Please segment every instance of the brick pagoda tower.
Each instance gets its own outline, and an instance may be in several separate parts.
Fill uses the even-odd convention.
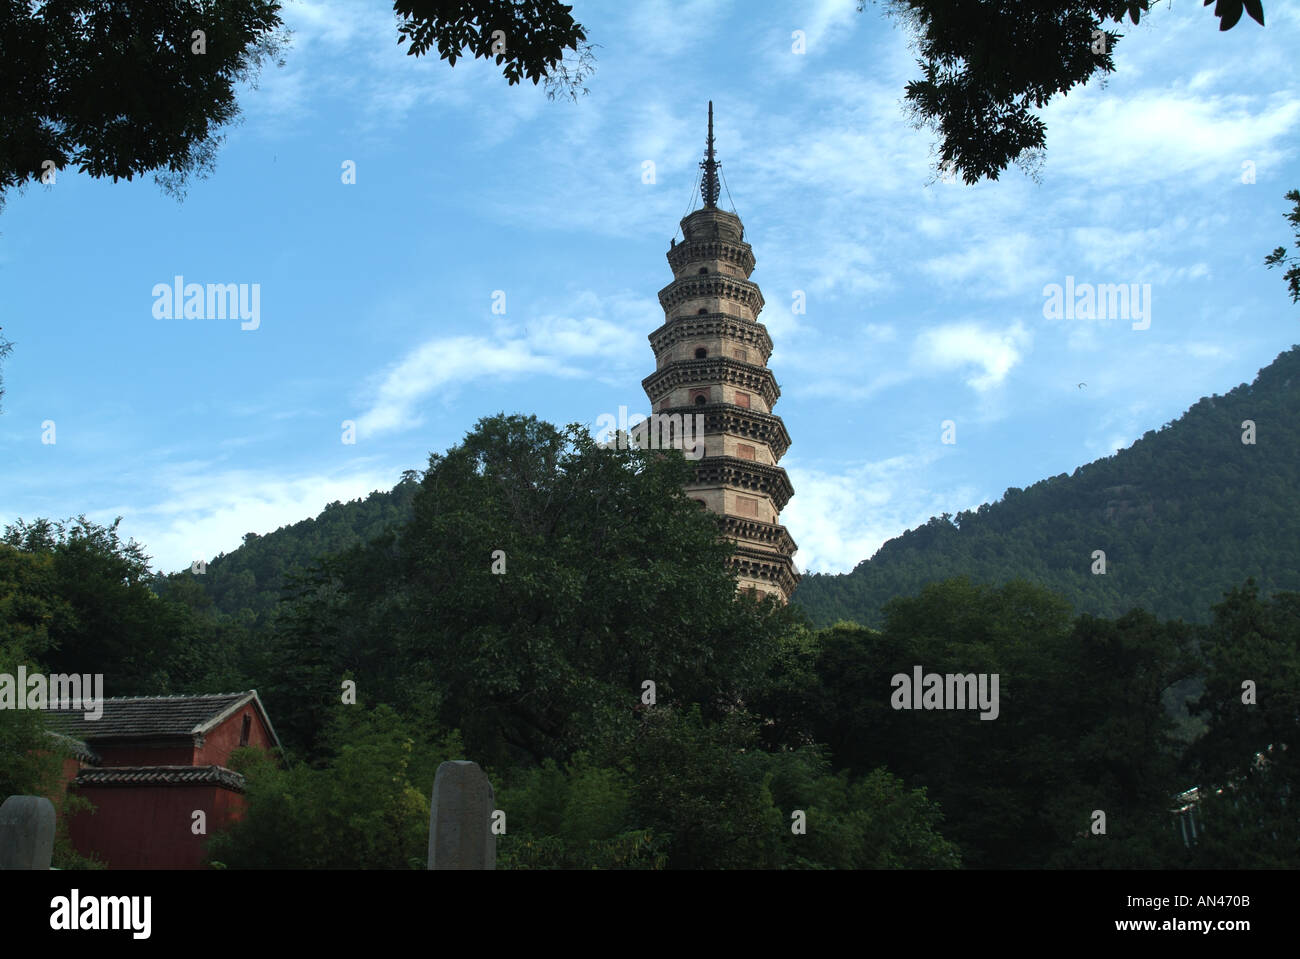
[[[772,350],[770,335],[757,318],[765,302],[757,285],[749,280],[756,262],[738,215],[717,208],[720,185],[714,146],[712,105],[710,101],[708,135],[701,192],[704,205],[681,220],[682,242],[673,241],[667,257],[675,279],[658,293],[666,322],[648,336],[656,358],[656,371],[642,381],[654,413],[704,414],[704,455],[693,463],[694,477],[687,489],[691,497],[723,517],[725,535],[736,544],[732,561],[742,589],[774,594],[787,602],[800,577],[791,558],[797,547],[780,520],[780,513],[794,493],[786,472],[776,464],[791,444],[782,420],[770,412],[781,392],[766,364]]]

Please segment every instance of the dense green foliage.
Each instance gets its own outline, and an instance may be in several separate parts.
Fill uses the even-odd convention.
[[[580,429],[561,431],[528,417],[485,419],[460,447],[432,457],[413,497],[411,521],[331,557],[295,583],[296,595],[258,634],[267,651],[260,684],[280,732],[305,758],[283,771],[262,760],[247,760],[252,804],[247,820],[214,846],[214,857],[230,866],[329,864],[311,849],[313,832],[339,817],[370,830],[375,822],[346,814],[354,800],[337,795],[334,780],[362,759],[337,718],[377,703],[394,718],[382,743],[368,739],[366,755],[395,771],[381,791],[395,837],[427,830],[427,808],[400,799],[410,790],[427,797],[435,764],[412,776],[403,764],[420,730],[456,729],[472,755],[498,778],[510,828],[500,846],[503,867],[749,867],[868,865],[952,866],[956,852],[936,831],[941,818],[931,803],[881,770],[858,782],[847,770],[836,776],[814,748],[768,752],[760,748],[759,723],[741,705],[781,694],[772,665],[790,658],[791,611],[772,602],[737,601],[716,520],[685,497],[681,457],[601,449]],[[809,842],[786,827],[792,810],[801,807],[824,832]],[[364,864],[400,866],[417,857],[396,844]],[[359,706],[339,705],[344,678],[355,679]],[[655,684],[655,704],[643,701],[647,679]],[[295,549],[302,537],[296,529],[286,537]]]
[[[55,640],[69,625],[75,613],[61,593],[55,557],[50,551],[20,549],[0,540],[0,676],[16,676],[20,666],[42,672],[41,660],[50,653]],[[73,754],[72,744],[64,738],[49,735],[40,711],[0,708],[0,801],[11,795],[37,795],[51,797],[62,812],[92,808],[82,797],[61,795],[61,761]],[[67,833],[67,819],[60,815],[56,831],[52,864],[57,868],[103,868],[101,863],[83,858],[74,850]]]
[[[260,69],[267,61],[282,67],[286,41],[279,0],[70,0],[54,4],[0,0],[0,207],[7,191],[71,167],[96,178],[129,179],[150,171],[164,189],[180,197],[190,176],[210,174],[225,130],[240,117],[236,86],[255,83]],[[394,0],[396,39],[415,58],[435,51],[451,66],[464,56],[495,61],[509,84],[544,81],[549,96],[577,97],[594,68],[592,45],[568,5],[555,0],[464,0],[455,4],[426,0]]]
[[[109,691],[154,692],[259,688],[287,749],[280,757],[246,750],[233,761],[246,776],[249,807],[241,822],[211,838],[210,858],[224,868],[421,868],[427,850],[429,798],[439,762],[472,757],[490,774],[507,829],[498,842],[499,868],[995,868],[1291,866],[1300,862],[1296,823],[1285,816],[1295,784],[1296,690],[1300,688],[1300,594],[1234,587],[1201,627],[1135,610],[1113,619],[1074,614],[1060,593],[1020,579],[993,587],[957,577],[891,598],[876,629],[845,623],[813,631],[792,607],[736,596],[717,519],[685,496],[681,456],[601,449],[579,428],[560,430],[529,417],[492,417],[392,493],[329,509],[320,519],[255,538],[198,574],[150,577],[142,548],[91,522],[14,524],[0,546],[0,666],[105,672]],[[997,719],[982,720],[978,709],[900,709],[893,696],[894,675],[926,672],[999,676]],[[7,791],[47,790],[53,754],[32,712],[0,711],[0,780]],[[1188,851],[1173,826],[1174,796],[1199,783],[1202,842]],[[1193,685],[1205,692],[1183,723],[1166,708],[1172,695]],[[311,549],[345,545],[311,563]],[[1252,680],[1256,699],[1243,703],[1243,680]]]
[[[1264,591],[1300,589],[1300,515],[1294,507],[1296,490],[1300,488],[1300,346],[1283,353],[1250,384],[1198,402],[1178,420],[1116,454],[1024,489],[1009,489],[1000,501],[950,517],[947,513],[888,542],[847,575],[806,575],[793,598],[819,626],[845,619],[876,627],[883,622],[883,607],[892,597],[911,595],[927,584],[960,575],[994,585],[1021,577],[1054,590],[1079,611],[1113,619],[1138,606],[1158,616],[1203,623],[1224,592],[1251,576]],[[1092,574],[1093,550],[1106,552],[1106,574]],[[1256,424],[1256,444],[1242,443],[1244,420]]]
[[[1282,593],[1265,602],[1253,584],[1234,590],[1217,606],[1203,645],[1209,668],[1205,692],[1195,708],[1208,720],[1208,733],[1191,748],[1186,765],[1195,781],[1217,787],[1203,790],[1200,819],[1207,831],[1194,851],[1193,864],[1206,867],[1257,868],[1296,868],[1300,841],[1300,821],[1295,814],[1295,796],[1300,794],[1300,751],[1297,734],[1300,723],[1300,593]]]
[[[202,628],[184,604],[158,596],[152,586],[153,577],[142,545],[119,539],[116,522],[105,528],[82,518],[66,523],[38,519],[30,524],[20,520],[6,528],[0,541],[19,554],[40,557],[43,569],[38,579],[24,578],[23,590],[28,597],[8,626],[32,637],[25,647],[52,672],[103,673],[106,678],[105,695],[113,696],[184,691],[202,674]]]
[[[163,185],[176,190],[189,174],[209,171],[221,132],[239,116],[234,88],[254,78],[263,61],[277,58],[282,44],[280,5],[272,0],[222,0],[218,3],[198,3],[188,0],[118,3],[105,0],[79,0],[63,3],[0,2],[0,203],[6,191],[70,166],[97,178],[128,179],[152,170]]]
[[[234,828],[215,835],[209,843],[210,858],[221,865],[248,868],[424,868],[430,797],[436,763],[460,757],[461,745],[454,733],[429,737],[425,730],[400,718],[389,706],[366,710],[336,704],[323,735],[328,761],[315,767],[297,760],[280,766],[271,755],[256,749],[240,750],[232,764],[247,777],[250,812]]]
[[[1036,113],[1055,97],[1114,71],[1113,51],[1124,35],[1111,28],[1129,20],[1135,25],[1151,9],[1152,0],[1059,0],[1049,3],[954,3],[949,0],[886,0],[888,9],[908,24],[916,40],[922,77],[906,84],[906,101],[919,125],[932,128],[938,137],[939,166],[972,184],[986,177],[994,180],[1013,161],[1032,170],[1045,148],[1047,126]],[[1217,0],[1214,12],[1221,30],[1232,29],[1246,13],[1261,26],[1265,23],[1262,0]]]
[[[815,706],[817,738],[831,745],[837,764],[854,768],[880,762],[940,803],[948,823],[946,834],[960,843],[969,866],[999,867],[1051,862],[1087,824],[1094,808],[1123,824],[1140,814],[1160,813],[1183,783],[1176,770],[1178,751],[1173,722],[1161,704],[1161,693],[1195,666],[1189,655],[1192,630],[1177,624],[1161,624],[1140,611],[1114,622],[1082,617],[1072,621],[1065,603],[1044,589],[1020,581],[995,589],[955,580],[926,587],[919,596],[890,602],[882,632],[844,624],[827,631],[822,646]],[[894,674],[910,675],[915,664],[938,674],[998,674],[1000,707],[997,719],[983,720],[977,712],[896,710],[885,695]]]
[[[283,728],[309,748],[321,704],[336,696],[343,672],[354,672],[362,700],[387,702],[403,709],[434,702],[463,733],[471,750],[485,761],[567,755],[584,745],[588,732],[617,717],[598,713],[599,706],[620,704],[629,716],[646,680],[656,682],[660,698],[699,703],[716,711],[736,702],[757,682],[789,614],[773,604],[733,604],[734,581],[724,565],[728,549],[711,514],[692,507],[683,490],[683,458],[599,449],[587,434],[513,416],[487,420],[460,447],[432,456],[413,503],[413,520],[401,531],[339,554],[299,585],[299,593],[269,638],[272,661],[265,693]]]
[[[394,11],[398,19],[399,44],[409,41],[408,55],[426,55],[434,50],[453,67],[458,59],[467,55],[492,61],[502,66],[502,74],[511,86],[530,79],[535,86],[543,79],[549,96],[564,95],[575,99],[582,82],[593,70],[592,46],[587,40],[585,28],[572,17],[572,6],[557,0],[530,0],[526,4],[510,0],[463,0],[455,5],[433,0],[394,0]]]
[[[50,627],[67,618],[69,612],[53,585],[53,557],[48,554],[27,552],[0,542],[0,674],[15,675],[20,664],[33,663],[50,648]],[[0,801],[12,794],[45,794],[52,789],[57,773],[57,762],[48,751],[49,744],[40,712],[4,710],[0,712]]]
[[[1300,189],[1287,191],[1285,198],[1293,203],[1292,209],[1284,215],[1292,228],[1297,246],[1296,252],[1288,256],[1288,249],[1285,245],[1277,247],[1264,259],[1267,268],[1284,267],[1283,278],[1293,303],[1300,303]]]

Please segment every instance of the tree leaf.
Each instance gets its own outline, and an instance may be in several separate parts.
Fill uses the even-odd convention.
[[[1240,20],[1243,11],[1242,0],[1218,0],[1215,9],[1215,15],[1220,17],[1220,31],[1226,31],[1232,28]]]

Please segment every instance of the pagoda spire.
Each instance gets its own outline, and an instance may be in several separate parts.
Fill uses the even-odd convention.
[[[713,120],[713,103],[709,100],[708,115],[708,133],[705,158],[700,165],[704,172],[704,178],[702,184],[702,198],[704,202],[705,208],[712,209],[716,207],[720,192],[718,170],[720,164],[716,160],[714,143]]]

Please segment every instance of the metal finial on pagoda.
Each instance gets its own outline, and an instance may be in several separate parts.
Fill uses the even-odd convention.
[[[705,159],[700,165],[704,172],[704,176],[702,184],[702,198],[706,208],[715,208],[720,194],[718,171],[719,164],[716,159],[714,143],[713,122],[713,103],[709,100],[708,127],[708,133]]]

